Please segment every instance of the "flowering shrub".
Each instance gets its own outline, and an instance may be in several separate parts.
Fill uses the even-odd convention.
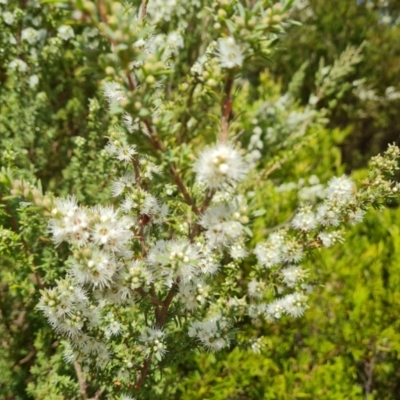
[[[2,171],[1,182],[8,192],[3,201],[23,200],[21,215],[48,218],[47,229],[53,244],[46,268],[28,265],[42,294],[37,306],[62,341],[64,362],[74,364],[82,398],[146,396],[159,371],[193,348],[216,352],[236,344],[239,327],[245,324],[274,324],[283,318],[303,316],[312,287],[302,263],[313,250],[343,242],[345,227],[361,222],[368,207],[380,207],[397,194],[400,186],[389,179],[397,169],[400,150],[394,146],[372,160],[368,177],[358,185],[347,176],[333,177],[322,185],[315,176],[301,194],[302,203],[286,220],[275,225],[265,217],[274,204],[258,196],[266,190],[289,190],[284,175],[272,183],[270,176],[320,135],[317,129],[325,124],[328,110],[316,110],[314,99],[332,93],[359,60],[359,51],[348,48],[341,74],[339,63],[320,71],[317,90],[306,107],[297,106],[292,91],[273,102],[269,93],[251,86],[251,63],[263,63],[289,24],[292,1],[279,3],[227,1],[159,2],[151,0],[135,4],[78,2],[61,13],[73,18],[50,31],[32,28],[29,17],[17,40],[57,51],[57,43],[68,42],[84,59],[89,73],[97,74],[108,108],[93,97],[88,108],[88,135],[75,138],[74,161],[63,172],[72,183],[69,195],[57,197],[43,190],[31,177],[18,177],[14,155],[7,152],[10,169]],[[23,75],[34,68],[35,48],[27,47],[27,63],[16,53],[6,66],[12,78],[38,83],[38,79]],[[85,195],[86,180],[80,181],[80,171],[96,173],[98,193]],[[238,341],[258,353],[261,349],[261,337]],[[260,224],[269,225],[262,241],[252,239]],[[86,160],[84,146],[96,151],[92,159]],[[6,25],[19,13],[15,10],[2,19]],[[104,147],[93,131],[108,140]],[[110,124],[105,123],[100,113],[109,114]],[[265,84],[269,77],[260,75],[259,80]],[[39,272],[49,269],[42,279]]]

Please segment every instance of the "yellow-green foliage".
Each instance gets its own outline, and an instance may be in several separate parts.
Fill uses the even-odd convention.
[[[198,356],[180,385],[182,399],[220,400],[225,399],[312,399],[321,398],[329,400],[350,399],[371,399],[388,400],[397,398],[399,391],[400,322],[398,315],[400,304],[399,286],[400,282],[400,230],[398,225],[400,209],[391,209],[381,213],[373,212],[366,219],[365,224],[353,229],[347,236],[346,245],[327,251],[322,251],[312,260],[308,262],[308,267],[315,272],[315,287],[306,316],[294,323],[272,325],[263,328],[271,334],[261,355],[237,349],[229,354]]]

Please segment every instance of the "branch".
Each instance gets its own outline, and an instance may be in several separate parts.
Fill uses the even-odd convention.
[[[193,212],[197,215],[200,213],[195,203],[191,197],[184,184],[179,174],[176,169],[175,165],[172,162],[169,167],[170,172],[174,178],[175,182],[183,196],[187,204],[191,207]],[[158,139],[154,134],[154,131],[147,117],[144,121],[146,126],[149,131],[151,140],[154,148],[158,151],[162,152],[166,152],[165,151],[161,143]]]
[[[201,206],[199,210],[199,215],[203,213],[209,205],[215,193],[215,190],[209,190],[207,193],[202,205]],[[190,239],[192,240],[199,235],[201,231],[201,227],[199,223],[199,221],[197,221],[193,228],[193,229],[190,234]]]
[[[365,393],[366,399],[368,398],[370,393],[371,393],[373,381],[374,368],[375,362],[375,355],[373,355],[370,361],[366,363],[364,367],[365,369],[366,379],[364,387],[365,389]]]
[[[200,213],[199,210],[191,197],[184,184],[180,176],[176,170],[173,164],[171,165],[170,166],[170,171],[174,178],[175,182],[179,189],[185,199],[186,203],[191,207],[193,212],[197,215],[201,214]]]
[[[139,390],[143,384],[149,372],[149,370],[151,363],[152,360],[150,356],[149,357],[146,361],[145,361],[141,370],[141,373],[135,388],[137,389],[135,390]]]
[[[84,378],[82,370],[80,364],[75,360],[74,359],[73,363],[76,373],[79,385],[81,395],[83,400],[89,400],[87,394],[86,390],[87,388],[87,383]]]
[[[147,0],[142,0],[141,7],[141,19],[143,20],[145,18],[147,11]]]
[[[224,98],[221,109],[221,129],[220,142],[225,143],[227,142],[228,136],[229,118],[231,111],[232,105],[231,92],[233,85],[234,80],[232,76],[228,76],[225,84],[224,93],[225,93]]]
[[[96,400],[100,399],[100,397],[102,394],[104,390],[103,389],[99,389],[92,398],[88,399],[89,400]]]
[[[173,299],[177,293],[178,283],[174,283],[166,297],[161,303],[161,310],[157,307],[155,308],[156,324],[159,328],[163,327],[166,321],[168,315],[168,311]],[[144,363],[141,369],[141,373],[136,385],[136,390],[140,389],[149,373],[150,366],[152,361],[151,356],[149,356]]]
[[[36,355],[36,351],[34,350],[32,350],[28,355],[21,359],[18,363],[18,365],[21,365],[28,362]]]
[[[152,295],[150,295],[150,299],[153,304],[159,306],[163,306],[164,303],[156,297]],[[136,292],[140,294],[142,298],[148,297],[149,293],[145,291],[142,287],[136,289]]]
[[[169,292],[167,296],[163,302],[163,305],[158,316],[158,320],[156,321],[157,325],[161,328],[165,323],[168,313],[169,307],[173,299],[177,293],[178,284],[174,283]]]

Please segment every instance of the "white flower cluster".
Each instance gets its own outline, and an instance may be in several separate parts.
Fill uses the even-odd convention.
[[[160,360],[162,359],[167,351],[165,343],[165,339],[166,335],[165,332],[160,329],[155,327],[155,328],[148,327],[144,329],[139,338],[140,342],[146,345],[146,354],[148,358],[153,353],[157,359]]]
[[[163,223],[165,219],[169,212],[168,206],[164,204],[160,204],[158,200],[153,196],[149,193],[142,189],[131,188],[130,190],[124,197],[121,205],[121,209],[130,214],[133,212],[137,215],[139,219],[142,217],[148,218],[148,223],[152,223],[159,224]]]
[[[98,323],[100,317],[97,309],[91,306],[89,299],[84,291],[81,287],[72,284],[68,280],[57,281],[58,285],[54,288],[42,291],[42,297],[38,306],[44,313],[50,324],[56,331],[66,335],[67,337],[74,338],[83,334],[82,329],[86,323],[93,326]]]
[[[49,228],[55,242],[58,244],[64,241],[78,247],[91,246],[117,255],[121,255],[129,254],[129,242],[133,236],[132,229],[134,222],[129,216],[120,215],[120,212],[112,207],[106,207],[96,206],[92,208],[87,208],[79,207],[75,198],[71,196],[66,199],[57,199],[52,210],[52,218],[49,223]]]
[[[67,41],[75,36],[74,31],[72,27],[67,25],[63,25],[59,27],[58,28],[58,35],[62,40]]]
[[[110,140],[106,148],[108,152],[115,156],[116,159],[123,162],[130,163],[135,155],[137,154],[135,146],[121,143],[118,141],[111,142]]]
[[[170,241],[160,240],[156,242],[149,252],[147,260],[153,274],[168,286],[170,286],[177,281],[181,281],[185,283],[189,282],[203,272],[199,266],[201,255],[195,246],[186,239],[175,239]]]
[[[345,219],[352,224],[359,222],[363,219],[365,212],[361,209],[355,206],[354,188],[354,184],[352,180],[345,176],[340,177],[335,177],[330,180],[325,191],[325,201],[318,206],[315,214],[310,206],[302,206],[293,219],[291,224],[294,229],[305,232],[309,232],[314,230],[321,226],[324,227],[336,227]],[[321,240],[328,237],[326,235],[322,235]]]
[[[206,209],[200,220],[200,225],[204,228],[205,232],[204,234],[210,247],[213,248],[220,248],[229,246],[235,244],[235,245],[232,249],[236,256],[235,258],[243,258],[246,254],[245,248],[241,245],[244,233],[245,233],[244,225],[249,222],[246,212],[247,208],[244,204],[240,204],[240,199],[236,199],[239,201],[235,201],[228,204],[221,204],[213,205]]]
[[[301,292],[294,292],[273,301],[267,304],[263,302],[250,304],[247,311],[250,318],[256,322],[260,320],[266,320],[272,322],[280,319],[284,314],[294,318],[302,316],[307,308],[307,296]]]
[[[204,306],[207,300],[208,296],[208,287],[202,279],[196,278],[186,283],[181,283],[179,287],[179,292],[178,297],[183,307],[188,310],[193,310],[197,309],[199,305]]]
[[[286,231],[282,230],[270,235],[267,241],[261,242],[256,245],[254,252],[260,265],[267,268],[273,267],[283,262],[298,262],[302,259],[303,253],[303,246],[296,241],[290,238]]]
[[[189,337],[195,338],[200,341],[203,346],[210,350],[214,351],[218,351],[228,346],[229,346],[230,342],[229,335],[228,335],[231,328],[231,324],[229,320],[221,315],[222,314],[218,314],[201,321],[195,321],[190,325],[188,335],[189,333]]]
[[[266,318],[273,321],[279,319],[285,314],[296,318],[302,316],[304,312],[307,307],[307,297],[304,293],[296,292],[276,300],[269,304],[266,309]]]

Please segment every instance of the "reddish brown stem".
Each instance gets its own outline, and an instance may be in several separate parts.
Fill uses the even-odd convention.
[[[151,295],[150,298],[151,302],[155,305],[159,306],[163,306],[164,303],[160,300],[156,298],[157,297]],[[142,298],[148,297],[149,293],[145,291],[142,287],[136,289],[136,292],[140,294]]]
[[[161,308],[156,307],[155,310],[156,322],[156,326],[161,329],[164,325],[166,321],[168,315],[168,311],[171,304],[177,292],[177,282],[171,288],[166,297],[161,303]],[[142,369],[141,367],[141,372],[140,376],[136,385],[136,390],[140,389],[149,373],[150,368],[152,360],[150,356],[144,363]]]
[[[135,90],[135,85],[133,81],[132,77],[129,71],[126,74],[130,90],[133,91]]]
[[[226,81],[224,91],[224,97],[221,109],[221,129],[220,142],[226,143],[228,139],[229,117],[231,112],[232,106],[231,92],[233,85],[234,79],[229,76]]]
[[[147,11],[147,0],[142,0],[141,7],[141,19],[144,19],[146,15]]]
[[[141,373],[136,385],[136,390],[139,390],[143,384],[149,372],[149,369],[152,361],[150,357],[144,362],[142,369],[141,368]]]
[[[197,207],[186,188],[179,174],[176,169],[175,165],[171,163],[169,167],[170,172],[174,178],[175,182],[183,196],[187,204],[191,207],[193,212],[198,215],[199,211]],[[158,138],[154,136],[154,132],[148,119],[145,119],[144,122],[146,126],[149,131],[153,146],[157,150],[164,153],[164,149]]]

